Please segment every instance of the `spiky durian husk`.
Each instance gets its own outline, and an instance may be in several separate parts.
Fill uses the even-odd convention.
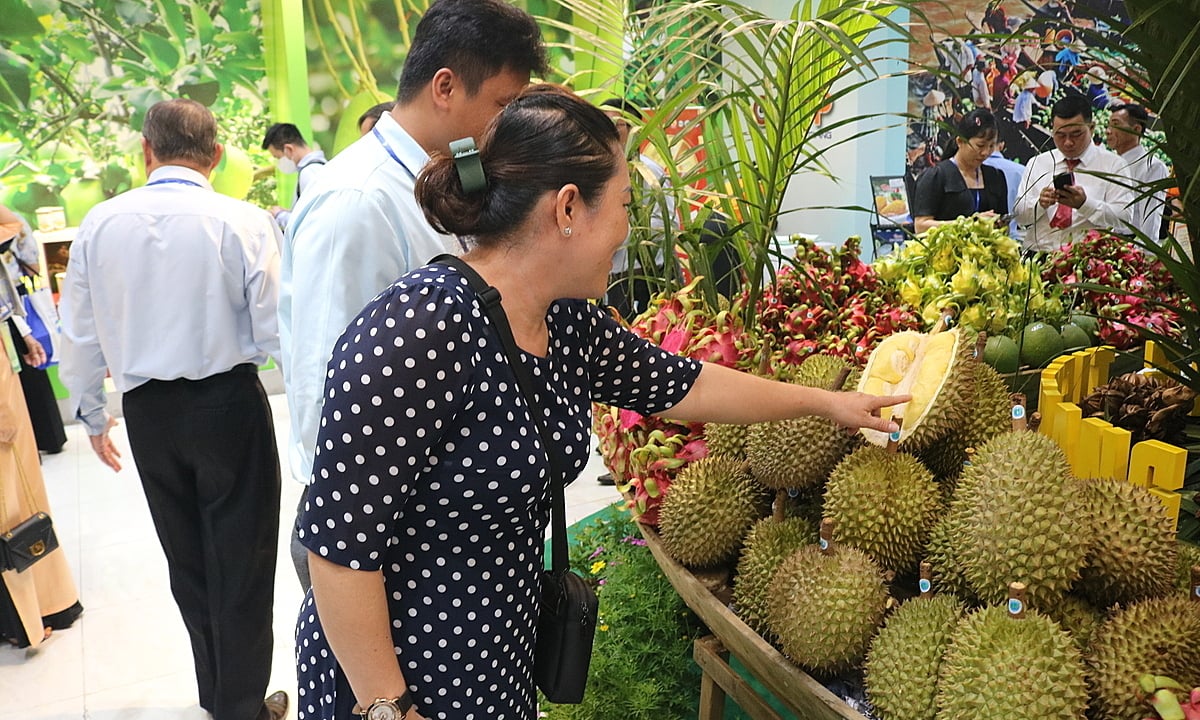
[[[834,537],[838,542],[865,551],[884,570],[903,571],[915,568],[939,509],[940,491],[931,473],[913,456],[869,445],[853,452],[840,462],[830,476],[825,493],[825,515],[835,520]]]
[[[742,552],[738,562],[733,597],[739,617],[751,627],[762,635],[767,631],[766,613],[767,589],[775,572],[786,558],[802,547],[817,542],[816,526],[804,518],[787,518],[781,521],[769,517],[758,521],[746,536]]]
[[[925,549],[924,559],[932,564],[934,586],[939,592],[950,593],[973,603],[976,598],[972,589],[966,578],[960,561],[955,554],[955,544],[952,540],[958,532],[955,519],[951,515],[948,508],[932,527],[929,539]]]
[[[661,506],[659,518],[659,527],[664,546],[670,555],[688,567],[709,567],[729,561],[736,557],[744,537],[753,523],[763,516],[766,508],[764,492],[748,472],[744,462],[727,458],[711,457],[690,464],[675,479]]]
[[[1172,595],[1140,602],[1118,611],[1094,633],[1087,658],[1089,682],[1093,698],[1093,710],[1098,720],[1137,720],[1147,715],[1146,707],[1138,698],[1138,677],[1143,674],[1169,676],[1188,688],[1200,686],[1200,654],[1197,650],[1197,640],[1200,636],[1200,603],[1182,595]]]
[[[937,692],[938,720],[1011,720],[1015,718],[1077,720],[1083,718],[1088,701],[1085,667],[1079,651],[1069,635],[1053,621],[1033,610],[1027,610],[1024,619],[1012,618],[1005,607],[989,607],[966,616],[958,624],[941,663]]]
[[[944,594],[926,598],[916,598],[906,602],[886,620],[885,624],[871,643],[864,666],[866,691],[876,714],[883,720],[930,720],[935,717],[938,671],[952,632],[964,611],[963,603],[953,595]]]
[[[861,371],[853,366],[844,358],[818,353],[809,356],[803,360],[796,370],[792,381],[806,386],[837,390],[845,388],[853,388],[857,386]],[[849,375],[839,388],[831,387],[843,370],[850,370]]]
[[[1026,585],[1030,605],[1044,607],[1067,592],[1079,577],[1090,545],[1090,526],[1084,512],[1086,505],[1079,485],[1066,471],[1066,459],[1053,440],[1034,432],[1017,432],[998,436],[983,446],[962,473],[949,514],[956,520],[950,536],[954,556],[962,563],[963,573],[975,594],[987,604],[1000,604],[1006,599],[1010,582],[1019,581]]]
[[[1177,541],[1178,569],[1176,587],[1186,594],[1193,592],[1192,568],[1200,565],[1200,546],[1183,541]]]
[[[939,478],[950,480],[958,477],[967,458],[967,448],[978,448],[989,440],[1010,430],[1012,425],[1010,392],[1007,383],[992,367],[977,361],[972,371],[971,399],[961,425],[954,427],[946,437],[934,443],[919,455],[920,460]]]
[[[1096,605],[1107,607],[1117,603],[1126,604],[1167,594],[1173,589],[1175,579],[1173,571],[1178,563],[1174,524],[1166,515],[1161,501],[1146,489],[1123,480],[1103,480],[1087,482],[1086,492],[1092,528],[1093,544],[1078,587]]]
[[[1046,607],[1037,609],[1055,621],[1070,634],[1081,652],[1086,651],[1092,636],[1106,618],[1103,610],[1096,607],[1083,598],[1073,593],[1068,593]]]
[[[741,460],[745,459],[745,446],[749,429],[749,425],[715,423],[706,423],[704,431],[709,456],[721,456]]]
[[[825,482],[832,470],[854,445],[854,439],[830,420],[812,415],[786,420],[751,425],[746,442],[746,457],[755,476],[762,484],[771,489],[806,488],[818,486]]]
[[[871,638],[882,619],[887,600],[887,593],[880,570],[867,555],[853,548],[840,546],[830,555],[823,554],[817,546],[809,545],[787,557],[776,572],[768,588],[767,613],[768,628],[776,636],[784,654],[796,663],[817,672],[834,673],[848,669],[863,659]]]

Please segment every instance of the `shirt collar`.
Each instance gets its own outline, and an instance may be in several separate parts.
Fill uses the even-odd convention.
[[[396,155],[404,166],[415,177],[429,160],[429,155],[395,119],[390,113],[384,113],[380,118],[375,127],[382,134],[388,145]]]
[[[327,160],[322,150],[313,150],[308,153],[297,163],[297,167],[301,168],[318,161],[323,162]]]
[[[1099,147],[1090,141],[1083,153],[1078,157],[1080,167],[1089,167],[1096,159],[1100,151]],[[1057,162],[1065,164],[1066,157],[1061,152],[1055,149],[1057,156]]]
[[[1118,156],[1127,164],[1130,165],[1145,160],[1149,154],[1149,150],[1139,143]]]
[[[212,189],[211,184],[205,176],[195,170],[181,166],[167,165],[163,165],[153,171],[147,179],[147,184],[160,180],[171,179],[184,180],[196,183],[207,189]]]

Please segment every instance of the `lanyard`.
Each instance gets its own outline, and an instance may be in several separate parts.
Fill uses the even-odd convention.
[[[188,185],[198,187],[204,187],[199,183],[194,181],[181,178],[163,178],[147,183],[146,186],[152,186],[164,184],[175,184]]]
[[[372,127],[372,133],[392,159],[415,181],[416,176],[399,157],[380,132],[377,127]],[[467,243],[461,238],[456,236],[455,238],[459,245],[461,250],[465,253],[468,249]]]

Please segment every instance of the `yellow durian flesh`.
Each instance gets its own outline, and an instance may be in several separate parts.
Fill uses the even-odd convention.
[[[943,416],[948,395],[956,395],[947,391],[961,379],[956,376],[963,371],[962,343],[968,341],[959,328],[931,335],[908,331],[895,334],[884,339],[873,352],[859,382],[858,391],[874,395],[912,395],[912,400],[881,410],[884,419],[903,418],[899,441],[902,445],[915,434],[923,435],[921,445],[927,445],[937,439],[937,433],[920,432],[921,427],[935,415]],[[888,443],[888,434],[864,428],[862,433],[868,442],[882,446]]]

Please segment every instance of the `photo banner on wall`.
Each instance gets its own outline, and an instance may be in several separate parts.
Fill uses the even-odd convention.
[[[995,113],[1005,156],[1024,164],[1033,156],[1053,146],[1048,129],[1051,105],[1067,94],[1087,97],[1096,116],[1097,136],[1102,138],[1110,107],[1129,101],[1117,73],[1109,71],[1109,59],[1086,45],[1081,28],[1119,38],[1119,27],[1129,24],[1124,3],[1119,0],[1048,0],[1041,4],[1007,0],[993,0],[985,5],[967,0],[925,4],[929,25],[928,42],[913,45],[909,59],[915,67],[927,69],[913,74],[909,82],[909,121],[907,142],[906,173],[910,185],[920,173],[945,158],[954,138],[951,129],[968,110],[985,106]],[[1110,25],[1095,19],[1102,16],[1116,22]]]

